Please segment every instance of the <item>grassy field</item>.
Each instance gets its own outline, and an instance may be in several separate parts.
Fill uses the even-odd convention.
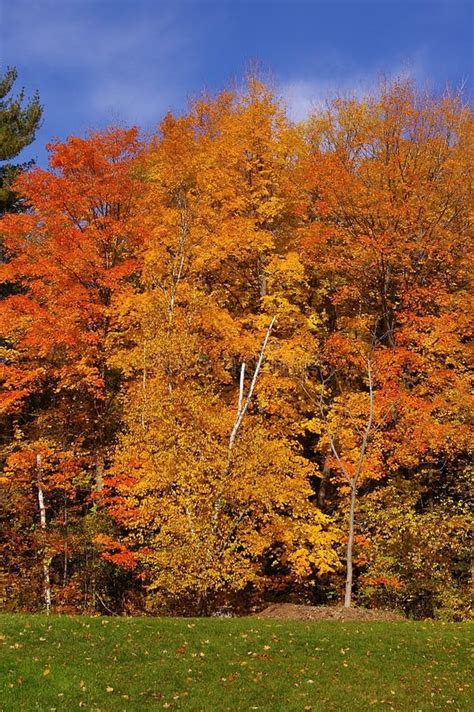
[[[292,710],[350,711],[385,710],[470,710],[474,709],[473,687],[469,685],[469,647],[473,629],[470,625],[415,622],[344,623],[333,621],[280,621],[247,619],[184,619],[52,617],[3,614],[0,618],[0,709],[4,712],[92,710],[96,711],[187,710],[203,711]]]

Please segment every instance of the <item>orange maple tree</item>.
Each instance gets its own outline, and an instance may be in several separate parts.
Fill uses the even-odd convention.
[[[71,138],[64,144],[50,145],[50,170],[36,169],[19,177],[15,189],[23,195],[29,209],[25,213],[6,215],[1,222],[6,259],[0,268],[1,280],[9,286],[2,304],[0,322],[3,338],[0,377],[2,381],[1,404],[5,428],[11,434],[6,449],[6,486],[13,499],[6,497],[6,519],[18,521],[18,508],[11,510],[8,504],[15,500],[22,511],[20,521],[35,519],[37,474],[30,460],[46,448],[41,486],[50,530],[55,520],[61,523],[66,548],[66,522],[81,502],[80,514],[85,515],[90,508],[89,495],[95,489],[100,489],[108,448],[116,426],[114,411],[120,376],[107,367],[107,338],[111,328],[112,302],[137,271],[142,232],[134,222],[134,204],[140,184],[136,163],[141,147],[136,130],[111,130],[85,139]],[[54,504],[59,489],[64,500],[60,508]],[[18,499],[19,487],[26,497],[25,483],[30,490],[30,497]],[[28,526],[19,529],[28,542]]]

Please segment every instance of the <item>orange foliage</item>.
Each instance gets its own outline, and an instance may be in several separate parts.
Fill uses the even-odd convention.
[[[341,586],[339,575],[348,494],[353,497],[355,568],[361,590],[406,591],[409,565],[388,564],[381,554],[383,516],[376,507],[377,497],[387,496],[397,522],[406,482],[413,496],[411,508],[438,507],[445,531],[465,520],[458,511],[469,446],[469,293],[472,181],[472,112],[456,97],[429,97],[403,81],[382,85],[378,93],[362,99],[338,99],[300,126],[293,125],[269,89],[252,76],[243,90],[199,97],[182,117],[165,116],[155,136],[142,142],[136,129],[113,129],[51,145],[49,170],[35,168],[20,177],[14,190],[23,195],[26,212],[4,216],[0,226],[5,257],[1,266],[0,418],[6,434],[1,482],[5,492],[7,585],[18,606],[41,605],[41,566],[50,566],[54,604],[66,610],[99,606],[98,599],[123,608],[184,600],[194,608],[235,594],[281,587]],[[450,548],[440,565],[447,587],[465,585]],[[37,500],[38,485],[45,498],[46,528],[41,530]]]

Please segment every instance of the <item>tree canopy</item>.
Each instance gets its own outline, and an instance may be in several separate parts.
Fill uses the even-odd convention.
[[[243,89],[198,97],[183,116],[166,115],[154,136],[143,139],[136,129],[116,128],[50,145],[49,169],[34,168],[18,177],[14,188],[31,206],[27,213],[5,215],[0,224],[8,259],[1,267],[0,280],[16,286],[2,301],[0,326],[5,336],[0,362],[3,451],[4,594],[16,608],[41,608],[49,585],[52,606],[58,610],[172,610],[208,612],[223,603],[246,608],[269,596],[295,594],[317,602],[343,596],[371,605],[393,605],[416,615],[464,616],[470,583],[469,516],[465,503],[469,480],[469,291],[472,183],[472,112],[457,95],[428,96],[405,80],[382,85],[370,97],[336,99],[300,124],[293,124],[269,88],[252,76]]]

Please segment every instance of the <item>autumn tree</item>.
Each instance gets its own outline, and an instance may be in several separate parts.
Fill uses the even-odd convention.
[[[10,96],[17,78],[17,70],[10,66],[0,78],[0,162],[10,161],[14,158],[27,146],[33,142],[36,132],[40,126],[43,110],[38,93],[25,105],[25,94],[23,89],[15,96]],[[17,198],[11,187],[12,183],[22,166],[14,166],[9,163],[4,163],[0,168],[0,215],[16,206]]]
[[[331,569],[338,563],[330,545],[334,536],[328,519],[310,502],[312,465],[305,461],[290,416],[293,396],[284,372],[290,353],[278,347],[279,340],[291,341],[298,321],[276,283],[276,269],[283,283],[291,228],[295,221],[296,189],[290,178],[300,140],[265,87],[252,78],[245,93],[225,92],[217,97],[199,99],[180,120],[168,115],[161,127],[161,135],[149,157],[149,185],[144,199],[154,228],[145,253],[141,288],[123,307],[125,330],[116,339],[124,345],[114,358],[131,377],[127,396],[128,428],[121,441],[108,483],[110,491],[108,508],[126,532],[126,551],[113,541],[104,540],[105,556],[126,566],[140,565],[156,599],[186,597],[203,607],[247,586],[261,586],[272,570],[299,577]],[[295,268],[294,261],[288,260],[288,269]]]
[[[366,543],[360,547],[361,576],[359,585],[360,599],[367,606],[405,609],[418,618],[434,617],[461,621],[470,615],[469,603],[471,594],[472,513],[469,504],[472,475],[467,459],[462,468],[457,463],[453,473],[449,472],[446,466],[423,468],[408,479],[397,474],[386,485],[366,494],[359,509],[359,527]]]
[[[336,99],[327,110],[312,117],[307,128],[313,152],[308,162],[309,222],[302,235],[302,251],[314,285],[314,308],[325,312],[324,337],[327,347],[316,360],[320,368],[335,372],[333,411],[338,412],[340,401],[367,391],[367,378],[360,378],[357,363],[363,344],[377,344],[372,359],[373,382],[381,408],[388,413],[378,445],[384,472],[374,470],[375,481],[398,475],[416,483],[415,473],[445,471],[444,477],[455,477],[465,458],[468,439],[468,394],[467,347],[469,320],[467,316],[470,227],[469,214],[472,180],[472,112],[455,96],[431,97],[415,90],[409,81],[382,85],[378,95],[361,99]],[[321,438],[318,447],[322,459],[329,455],[327,439]],[[346,428],[358,436],[348,417],[337,437],[341,442]],[[439,479],[432,474],[422,489]]]
[[[370,97],[335,99],[300,126],[291,123],[271,90],[252,75],[243,86],[197,97],[181,116],[165,115],[155,135],[143,142],[135,129],[112,129],[50,146],[50,169],[33,169],[18,178],[15,188],[28,210],[0,220],[7,260],[0,266],[2,347],[0,356],[2,444],[2,506],[4,597],[13,607],[116,612],[169,610],[208,613],[221,604],[292,592],[321,601],[343,595],[346,604],[394,605],[414,614],[462,618],[470,582],[469,515],[464,503],[469,486],[469,294],[472,182],[472,112],[457,95],[429,96],[404,80],[383,84]]]
[[[35,169],[19,177],[14,187],[32,206],[27,213],[6,215],[0,225],[9,260],[1,267],[1,280],[12,282],[18,287],[2,301],[0,323],[6,342],[2,352],[2,411],[7,414],[11,437],[6,446],[6,487],[19,507],[32,514],[25,529],[33,532],[40,522],[33,505],[18,497],[19,491],[36,502],[38,474],[31,462],[46,449],[43,459],[43,472],[52,472],[53,487],[47,477],[41,484],[48,522],[57,515],[66,521],[73,510],[85,515],[92,505],[91,491],[101,489],[107,451],[118,423],[115,406],[119,375],[107,366],[107,336],[111,326],[111,304],[117,293],[135,274],[141,232],[133,224],[133,206],[139,183],[132,169],[141,147],[135,130],[110,130],[86,139],[71,138],[65,143],[50,146],[50,170]],[[11,507],[12,499],[4,499],[6,523],[19,511]],[[63,492],[62,513],[52,504],[58,488]],[[25,481],[26,489],[20,489],[20,481]]]

